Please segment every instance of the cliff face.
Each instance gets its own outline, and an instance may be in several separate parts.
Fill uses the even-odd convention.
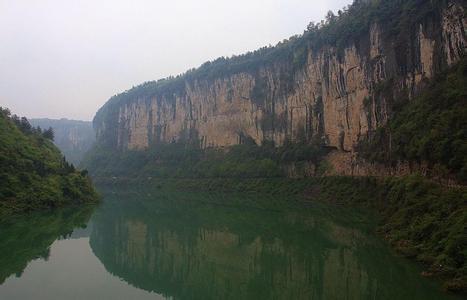
[[[338,46],[323,44],[319,48],[313,47],[313,40],[305,41],[304,64],[299,68],[295,67],[294,59],[273,61],[259,66],[253,70],[237,71],[213,79],[194,78],[165,93],[140,93],[126,101],[111,101],[98,112],[94,121],[98,141],[117,149],[144,149],[154,144],[197,139],[203,147],[224,147],[241,143],[244,138],[249,137],[259,144],[265,140],[274,141],[277,146],[287,141],[319,139],[327,146],[346,152],[353,152],[358,141],[390,118],[392,102],[405,95],[414,96],[423,86],[425,81],[457,61],[464,55],[467,42],[466,33],[465,1],[449,1],[435,12],[424,16],[403,34],[393,34],[393,28],[373,21],[359,37]],[[420,1],[420,11],[430,5],[430,1]]]

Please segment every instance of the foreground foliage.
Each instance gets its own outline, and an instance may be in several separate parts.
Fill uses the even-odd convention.
[[[68,163],[51,141],[53,134],[45,134],[37,128],[33,128],[25,118],[20,119],[15,116],[11,116],[7,109],[0,109],[0,214],[32,210],[43,208],[56,207],[72,203],[95,202],[97,195],[88,176],[86,171],[77,171],[73,165]]]

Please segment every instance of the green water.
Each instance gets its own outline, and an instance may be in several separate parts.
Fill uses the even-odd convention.
[[[132,190],[122,187],[101,189],[104,195],[104,203],[98,207],[72,208],[51,212],[37,213],[2,221],[0,227],[0,299],[252,299],[457,299],[440,291],[436,282],[420,277],[420,269],[412,263],[394,255],[386,245],[374,235],[374,222],[369,219],[367,213],[315,203],[300,203],[295,200],[243,195],[178,193],[157,191],[139,187]]]

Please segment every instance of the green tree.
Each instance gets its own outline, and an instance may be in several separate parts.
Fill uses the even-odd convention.
[[[54,140],[54,131],[52,127],[49,127],[48,129],[43,132],[43,137],[52,141]]]

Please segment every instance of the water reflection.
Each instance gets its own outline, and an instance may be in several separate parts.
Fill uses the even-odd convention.
[[[91,206],[86,206],[82,207],[72,207],[51,211],[31,213],[29,214],[10,218],[1,222],[0,231],[0,286],[10,275],[15,274],[19,278],[30,261],[40,258],[45,260],[49,259],[50,247],[54,241],[60,238],[70,238],[73,231],[77,228],[85,228],[90,218],[95,207]]]
[[[396,258],[390,254],[384,244],[370,234],[372,223],[365,220],[364,216],[347,210],[316,205],[305,205],[275,199],[228,195],[215,196],[160,193],[143,189],[136,192],[113,192],[107,196],[106,203],[94,216],[90,243],[93,251],[108,271],[136,287],[177,299],[440,299],[449,297],[440,292],[432,283],[420,277],[418,270],[404,260]]]

